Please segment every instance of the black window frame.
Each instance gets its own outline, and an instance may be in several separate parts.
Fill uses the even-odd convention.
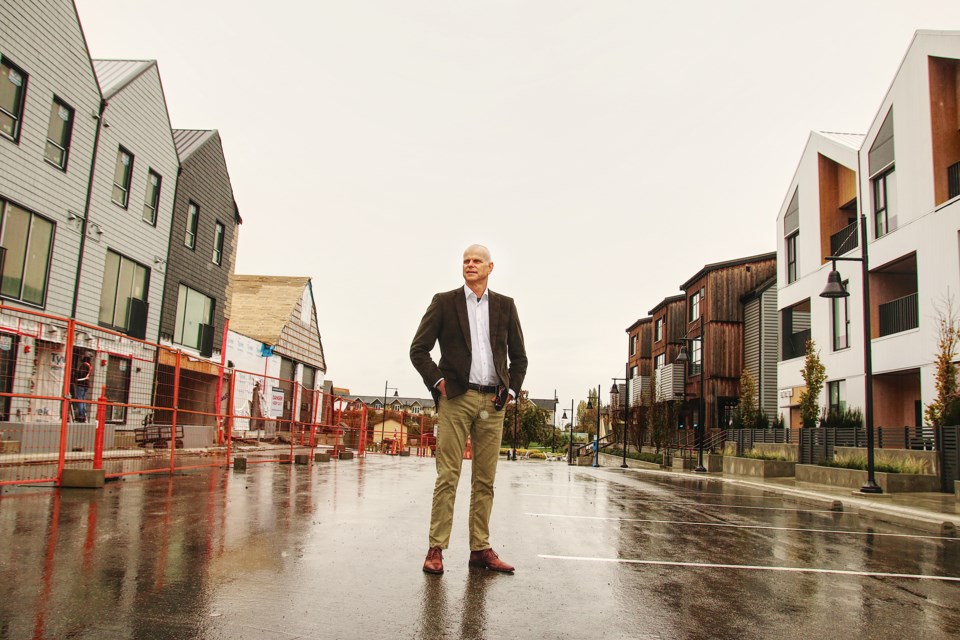
[[[790,234],[785,238],[786,270],[787,283],[789,284],[797,281],[798,277],[797,244],[798,246],[799,229]]]
[[[663,318],[656,318],[654,325],[654,341],[657,342],[661,341],[663,338]]]
[[[703,289],[701,288],[692,294],[688,299],[688,322],[691,323],[698,321],[702,314],[701,305],[703,294]]]
[[[159,215],[159,208],[160,196],[162,188],[162,175],[157,172],[152,168],[148,168],[146,186],[144,196],[144,203],[143,207],[142,220],[152,226],[156,227]],[[150,194],[152,185],[151,179],[154,175],[157,179],[157,184],[155,189],[153,189],[153,203],[147,201],[148,194]],[[153,212],[152,220],[145,217],[148,210]]]
[[[44,160],[49,164],[66,173],[69,157],[70,148],[72,140],[72,133],[75,116],[75,109],[54,94],[51,104],[51,110],[46,137],[44,151]],[[51,137],[51,131],[50,124],[53,120],[54,116],[54,112],[57,107],[67,110],[69,114],[69,119],[65,120],[66,124],[62,132],[62,136],[60,141],[54,141]],[[51,146],[60,150],[62,159],[61,163],[54,162],[49,157],[48,152]]]
[[[7,238],[6,238],[8,214],[7,207],[11,205],[30,215],[29,229],[25,243],[23,261],[21,265],[20,282],[20,289],[18,295],[11,295],[3,293],[3,272],[0,270],[0,299],[14,300],[21,304],[41,309],[45,308],[50,289],[50,280],[57,227],[55,221],[18,204],[4,199],[0,199],[0,240],[4,249],[2,268],[5,272],[10,263],[9,253],[6,249]],[[30,243],[36,218],[50,224],[50,234],[45,265],[42,294],[40,302],[24,298],[24,284],[26,280],[25,275],[31,250]]]
[[[0,111],[8,117],[12,119],[14,123],[13,132],[10,134],[0,129],[0,136],[19,144],[23,123],[26,101],[27,90],[29,81],[29,74],[23,70],[20,66],[12,62],[7,56],[0,54],[0,64],[5,65],[9,69],[6,80],[9,80],[9,73],[12,71],[18,73],[21,78],[21,83],[17,99],[17,103],[14,107],[17,113],[12,113],[0,107]]]
[[[149,304],[150,282],[152,274],[150,268],[142,263],[119,252],[109,248],[105,251],[107,256],[112,253],[120,258],[120,264],[118,268],[117,281],[113,286],[113,310],[111,314],[111,318],[116,319],[118,284],[124,260],[131,263],[144,269],[145,275],[143,286],[143,298],[130,298],[139,300],[146,305]],[[104,327],[122,333],[127,333],[131,331],[130,322],[130,309],[127,310],[127,316],[124,320],[126,326],[118,325],[105,321],[100,318],[100,311],[98,307],[98,326]],[[101,281],[101,299],[104,289],[104,283]],[[104,269],[104,277],[106,274],[106,269]]]
[[[184,240],[184,245],[192,250],[196,251],[197,238],[197,234],[199,226],[200,205],[190,199],[188,206]]]
[[[841,384],[845,380],[832,380],[827,382],[827,407],[828,413],[839,413],[845,409],[846,402],[841,394]],[[836,402],[833,401],[836,396]]]
[[[888,188],[888,183],[891,175],[895,173],[896,165],[891,165],[883,170],[871,179],[873,195],[874,233],[875,239],[887,235],[891,230],[889,226],[890,222],[890,206]]]
[[[198,330],[196,345],[184,340],[186,320],[186,313],[188,306],[186,300],[192,293],[198,296],[205,298],[209,301],[209,308],[206,320],[205,322],[199,322],[198,325],[205,325],[212,326],[214,322],[216,310],[216,298],[208,295],[201,291],[183,282],[179,282],[178,289],[177,307],[175,312],[174,331],[173,336],[171,341],[176,344],[188,347],[194,349],[201,349],[203,341],[202,336]],[[181,310],[180,299],[180,292],[182,288],[185,292],[184,306]],[[181,322],[181,313],[183,313],[183,319]]]
[[[111,201],[118,206],[126,210],[129,206],[133,171],[135,160],[134,154],[121,145],[118,145],[118,150],[112,184]],[[117,174],[117,170],[122,163],[122,159],[125,154],[130,158],[129,162],[126,166],[125,174],[123,178],[124,184],[119,184],[116,182]],[[118,188],[124,195],[123,201],[120,202],[114,197]]]
[[[223,252],[225,233],[225,226],[220,222],[216,220],[214,231],[214,238],[212,260],[215,265],[222,266],[223,258]]]
[[[630,338],[630,355],[635,356],[637,352],[638,342],[638,336],[633,334]]]

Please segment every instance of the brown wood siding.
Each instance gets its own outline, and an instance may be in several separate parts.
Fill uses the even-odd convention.
[[[929,67],[932,149],[934,176],[935,205],[939,205],[949,199],[947,168],[960,161],[960,60],[929,57]]]

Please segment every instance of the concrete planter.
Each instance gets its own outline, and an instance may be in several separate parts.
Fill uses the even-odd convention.
[[[730,475],[761,478],[780,477],[793,477],[798,463],[790,461],[767,460],[732,456],[727,456],[723,468],[724,475]]]
[[[804,482],[829,485],[853,489],[859,489],[867,480],[867,472],[863,470],[850,469],[798,464],[796,468],[796,482]],[[936,475],[875,472],[876,483],[887,493],[922,492],[936,492],[940,490],[940,481]]]
[[[725,463],[724,460],[725,456],[718,454],[711,454],[713,453],[705,455],[705,466],[708,472],[723,472]]]

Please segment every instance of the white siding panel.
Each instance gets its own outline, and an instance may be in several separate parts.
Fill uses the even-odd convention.
[[[70,314],[73,295],[80,240],[79,221],[68,221],[68,211],[83,214],[95,133],[100,96],[76,13],[72,2],[62,0],[3,2],[4,25],[0,32],[0,52],[29,74],[19,142],[15,143],[6,138],[0,138],[0,197],[50,219],[56,224],[45,309],[48,313],[65,316]],[[67,172],[62,171],[43,160],[51,102],[55,95],[75,109]]]

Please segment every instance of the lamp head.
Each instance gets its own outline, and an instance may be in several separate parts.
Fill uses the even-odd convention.
[[[615,383],[611,386],[610,393],[613,395],[619,396],[619,389],[618,385]]]
[[[820,294],[821,297],[832,299],[841,298],[849,296],[849,292],[844,287],[839,272],[834,269],[829,272],[827,284],[823,291]]]
[[[689,358],[686,352],[686,346],[682,346],[679,353],[675,359],[675,363],[682,364],[688,362]]]

